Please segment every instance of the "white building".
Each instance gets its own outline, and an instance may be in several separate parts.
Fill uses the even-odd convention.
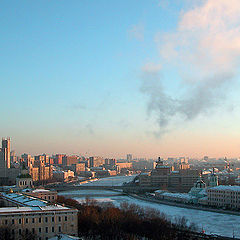
[[[183,203],[193,203],[195,199],[195,197],[189,194],[185,193],[175,193],[165,192],[161,190],[156,190],[155,193],[156,198],[162,200],[171,201]]]
[[[208,203],[208,205],[212,206],[228,208],[240,209],[240,186],[228,186],[220,185],[215,187],[209,188],[207,189]]]
[[[38,199],[34,197],[21,194],[13,193],[1,193],[0,197],[0,201],[5,207],[0,208],[0,226],[10,228],[11,232],[15,239],[20,239],[21,234],[24,232],[26,233],[31,232],[37,235],[39,240],[45,240],[55,236],[62,233],[77,236],[77,210],[73,209],[60,205],[55,204],[51,204],[47,201]]]

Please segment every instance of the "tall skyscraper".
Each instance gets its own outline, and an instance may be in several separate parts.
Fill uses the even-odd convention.
[[[128,162],[132,161],[133,157],[132,158],[132,154],[127,154],[127,160]]]
[[[10,138],[2,138],[2,147],[0,153],[0,168],[2,168],[7,169],[5,168],[10,168]]]

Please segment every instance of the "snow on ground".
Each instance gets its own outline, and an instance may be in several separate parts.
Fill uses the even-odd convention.
[[[95,199],[100,202],[111,202],[118,206],[123,202],[133,203],[139,205],[143,207],[149,207],[154,208],[158,210],[167,215],[170,219],[174,219],[176,217],[185,217],[189,221],[196,224],[200,230],[203,228],[207,234],[214,234],[231,237],[233,236],[233,230],[236,237],[240,238],[240,216],[224,214],[217,213],[192,209],[183,208],[160,204],[148,202],[136,199],[131,197],[125,196],[98,197],[96,196],[91,199]],[[84,201],[85,197],[78,197],[74,198],[80,202]]]
[[[79,197],[73,198],[79,201],[84,201],[85,197],[91,195],[91,198],[96,200],[100,202],[111,202],[118,206],[123,202],[133,203],[139,205],[143,207],[149,207],[154,208],[166,214],[169,218],[173,219],[176,217],[186,217],[187,220],[196,224],[200,230],[203,228],[207,234],[216,234],[224,236],[232,237],[234,232],[235,237],[240,238],[240,216],[204,211],[193,209],[189,209],[160,204],[148,202],[136,199],[131,197],[125,196],[98,196],[101,195],[111,195],[111,191],[101,190],[100,191],[94,190],[77,190],[79,191],[64,192],[64,194],[74,192],[74,194],[79,193]],[[132,176],[121,176],[105,178],[99,180],[94,182],[84,183],[88,185],[101,186],[121,185],[125,182],[130,182],[136,175]]]
[[[112,191],[108,190],[100,190],[102,191],[96,190],[75,190],[73,191],[69,191],[59,192],[58,195],[65,196],[72,195],[87,196],[91,195],[95,196],[102,195],[119,195],[119,192]]]

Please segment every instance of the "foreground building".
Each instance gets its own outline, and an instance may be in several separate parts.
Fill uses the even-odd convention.
[[[46,200],[51,202],[55,202],[57,199],[57,195],[58,197],[57,191],[52,191],[45,189],[37,189],[31,190],[33,189],[26,189],[28,190],[24,191],[24,194],[35,197]]]
[[[38,236],[39,240],[45,240],[53,237],[60,233],[68,234],[73,236],[77,236],[77,210],[73,209],[63,206],[51,203],[47,201],[38,199],[34,197],[21,194],[13,193],[1,193],[0,200],[1,206],[6,206],[0,208],[0,224],[2,227],[6,227],[10,228],[15,239],[20,239],[23,232],[28,233],[32,232]]]

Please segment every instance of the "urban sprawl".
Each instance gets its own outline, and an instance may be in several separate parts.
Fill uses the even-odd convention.
[[[104,158],[96,156],[91,157],[61,154],[49,155],[45,154],[34,156],[25,153],[20,156],[16,156],[15,152],[11,151],[10,138],[3,138],[0,150],[0,225],[10,228],[15,239],[19,239],[23,232],[36,234],[41,239],[58,239],[56,237],[73,237],[70,239],[78,239],[78,232],[77,209],[58,203],[58,192],[65,188],[73,189],[82,183],[104,178],[116,176],[136,175],[132,181],[125,183],[121,186],[110,186],[120,189],[125,193],[144,200],[177,205],[208,209],[214,211],[237,213],[240,209],[240,159],[229,159],[225,158],[217,159],[205,156],[201,159],[193,159],[186,157],[170,158],[164,159],[160,157],[155,159],[133,158],[132,154],[127,154],[125,159]]]

